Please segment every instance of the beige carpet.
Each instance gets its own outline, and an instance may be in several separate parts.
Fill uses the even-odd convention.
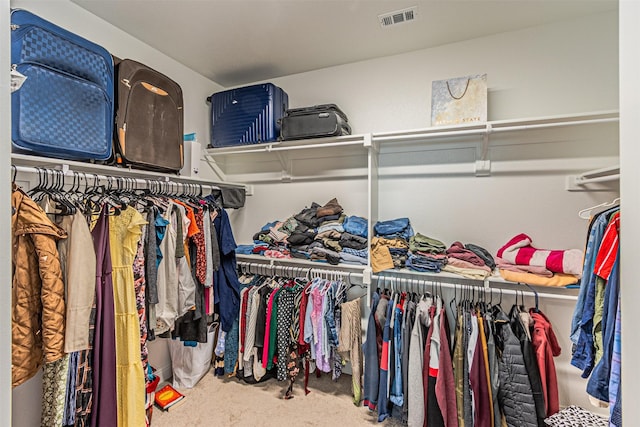
[[[305,396],[303,388],[303,376],[298,377],[294,389],[294,398],[289,400],[282,399],[286,384],[273,379],[264,383],[252,385],[243,383],[235,379],[224,379],[214,376],[211,370],[192,390],[181,390],[186,396],[185,402],[172,410],[164,412],[155,406],[152,418],[152,427],[199,426],[278,426],[282,427],[305,426],[366,426],[377,425],[377,414],[362,406],[357,407],[352,403],[351,392],[351,376],[345,374],[337,382],[333,382],[327,373],[319,379],[312,374],[309,379],[309,388],[312,392]],[[384,421],[385,427],[391,425],[401,425],[393,420]]]

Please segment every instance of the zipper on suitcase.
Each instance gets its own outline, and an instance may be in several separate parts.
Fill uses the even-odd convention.
[[[80,82],[84,84],[92,90],[97,90],[102,96],[106,104],[110,104],[108,110],[112,109],[110,99],[107,95],[106,91],[99,85],[91,81],[82,78],[61,70],[56,69],[50,66],[33,61],[26,61],[15,65],[17,70],[20,68],[31,68],[35,70],[42,70],[56,76]],[[74,159],[85,159],[87,156],[82,156],[80,152],[66,148],[59,148],[59,153],[56,155],[64,155]],[[21,149],[38,152],[40,148],[37,143],[34,145],[31,141],[24,141],[25,145],[20,147]],[[106,152],[102,151],[101,152],[85,153],[83,154],[92,154],[99,160],[104,160],[100,156],[104,156]],[[24,73],[28,78],[28,73]],[[109,150],[106,146],[105,149]]]
[[[75,75],[62,70],[57,69],[48,65],[33,61],[25,61],[17,64],[16,68],[19,66],[29,66],[38,67],[49,71],[53,73],[73,79],[78,81],[83,82],[96,88],[102,93],[106,100],[110,102],[110,99],[103,87],[96,83],[92,81]]]

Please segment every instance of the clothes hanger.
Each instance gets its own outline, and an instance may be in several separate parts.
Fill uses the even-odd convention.
[[[619,205],[620,201],[619,197],[610,202],[606,202],[581,210],[578,212],[578,216],[582,219],[583,219],[587,220],[591,218],[591,211],[595,209],[602,208],[607,208],[612,207],[616,205]]]
[[[35,187],[34,187],[26,193],[35,201],[39,201],[38,197],[41,192],[43,192],[46,185],[46,177],[44,174],[44,169],[36,166],[35,168],[38,178],[38,182]]]
[[[420,281],[417,279],[411,279],[412,281],[412,285],[415,284],[415,289],[414,294],[415,301],[414,301],[416,304],[420,302],[421,300],[420,285]]]
[[[75,205],[68,196],[64,189],[65,184],[64,179],[65,176],[63,171],[55,170],[55,185],[52,190],[52,194],[53,198],[57,205],[56,206],[60,211],[60,215],[73,215],[76,213],[77,209]]]
[[[535,305],[533,309],[535,313],[540,313],[539,306],[539,297],[537,291],[530,285],[526,283],[523,284],[526,286],[532,291],[534,295],[534,299]]]
[[[454,308],[457,304],[457,295],[459,287],[459,286],[460,285],[456,284],[453,289],[454,293],[453,298],[450,300],[449,305],[450,309],[452,313],[455,313]]]

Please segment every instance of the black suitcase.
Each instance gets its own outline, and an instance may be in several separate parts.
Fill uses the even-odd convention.
[[[347,135],[351,135],[351,128],[348,122],[347,115],[334,104],[324,104],[310,107],[291,109],[287,110],[285,117],[282,118],[281,129],[281,140],[289,140],[326,137]]]
[[[116,131],[114,137],[116,160],[117,164],[128,165],[143,169],[178,173],[182,168],[184,163],[183,140],[183,128],[184,116],[182,91],[180,85],[165,75],[137,61],[125,59],[116,61]]]

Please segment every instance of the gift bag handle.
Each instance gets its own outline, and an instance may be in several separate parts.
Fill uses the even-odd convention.
[[[462,95],[459,97],[454,96],[451,90],[449,83],[449,81],[446,82],[447,88],[449,93],[452,98],[458,100],[462,99],[465,95],[468,89],[470,82],[471,78],[467,78],[467,81],[465,89]]]

